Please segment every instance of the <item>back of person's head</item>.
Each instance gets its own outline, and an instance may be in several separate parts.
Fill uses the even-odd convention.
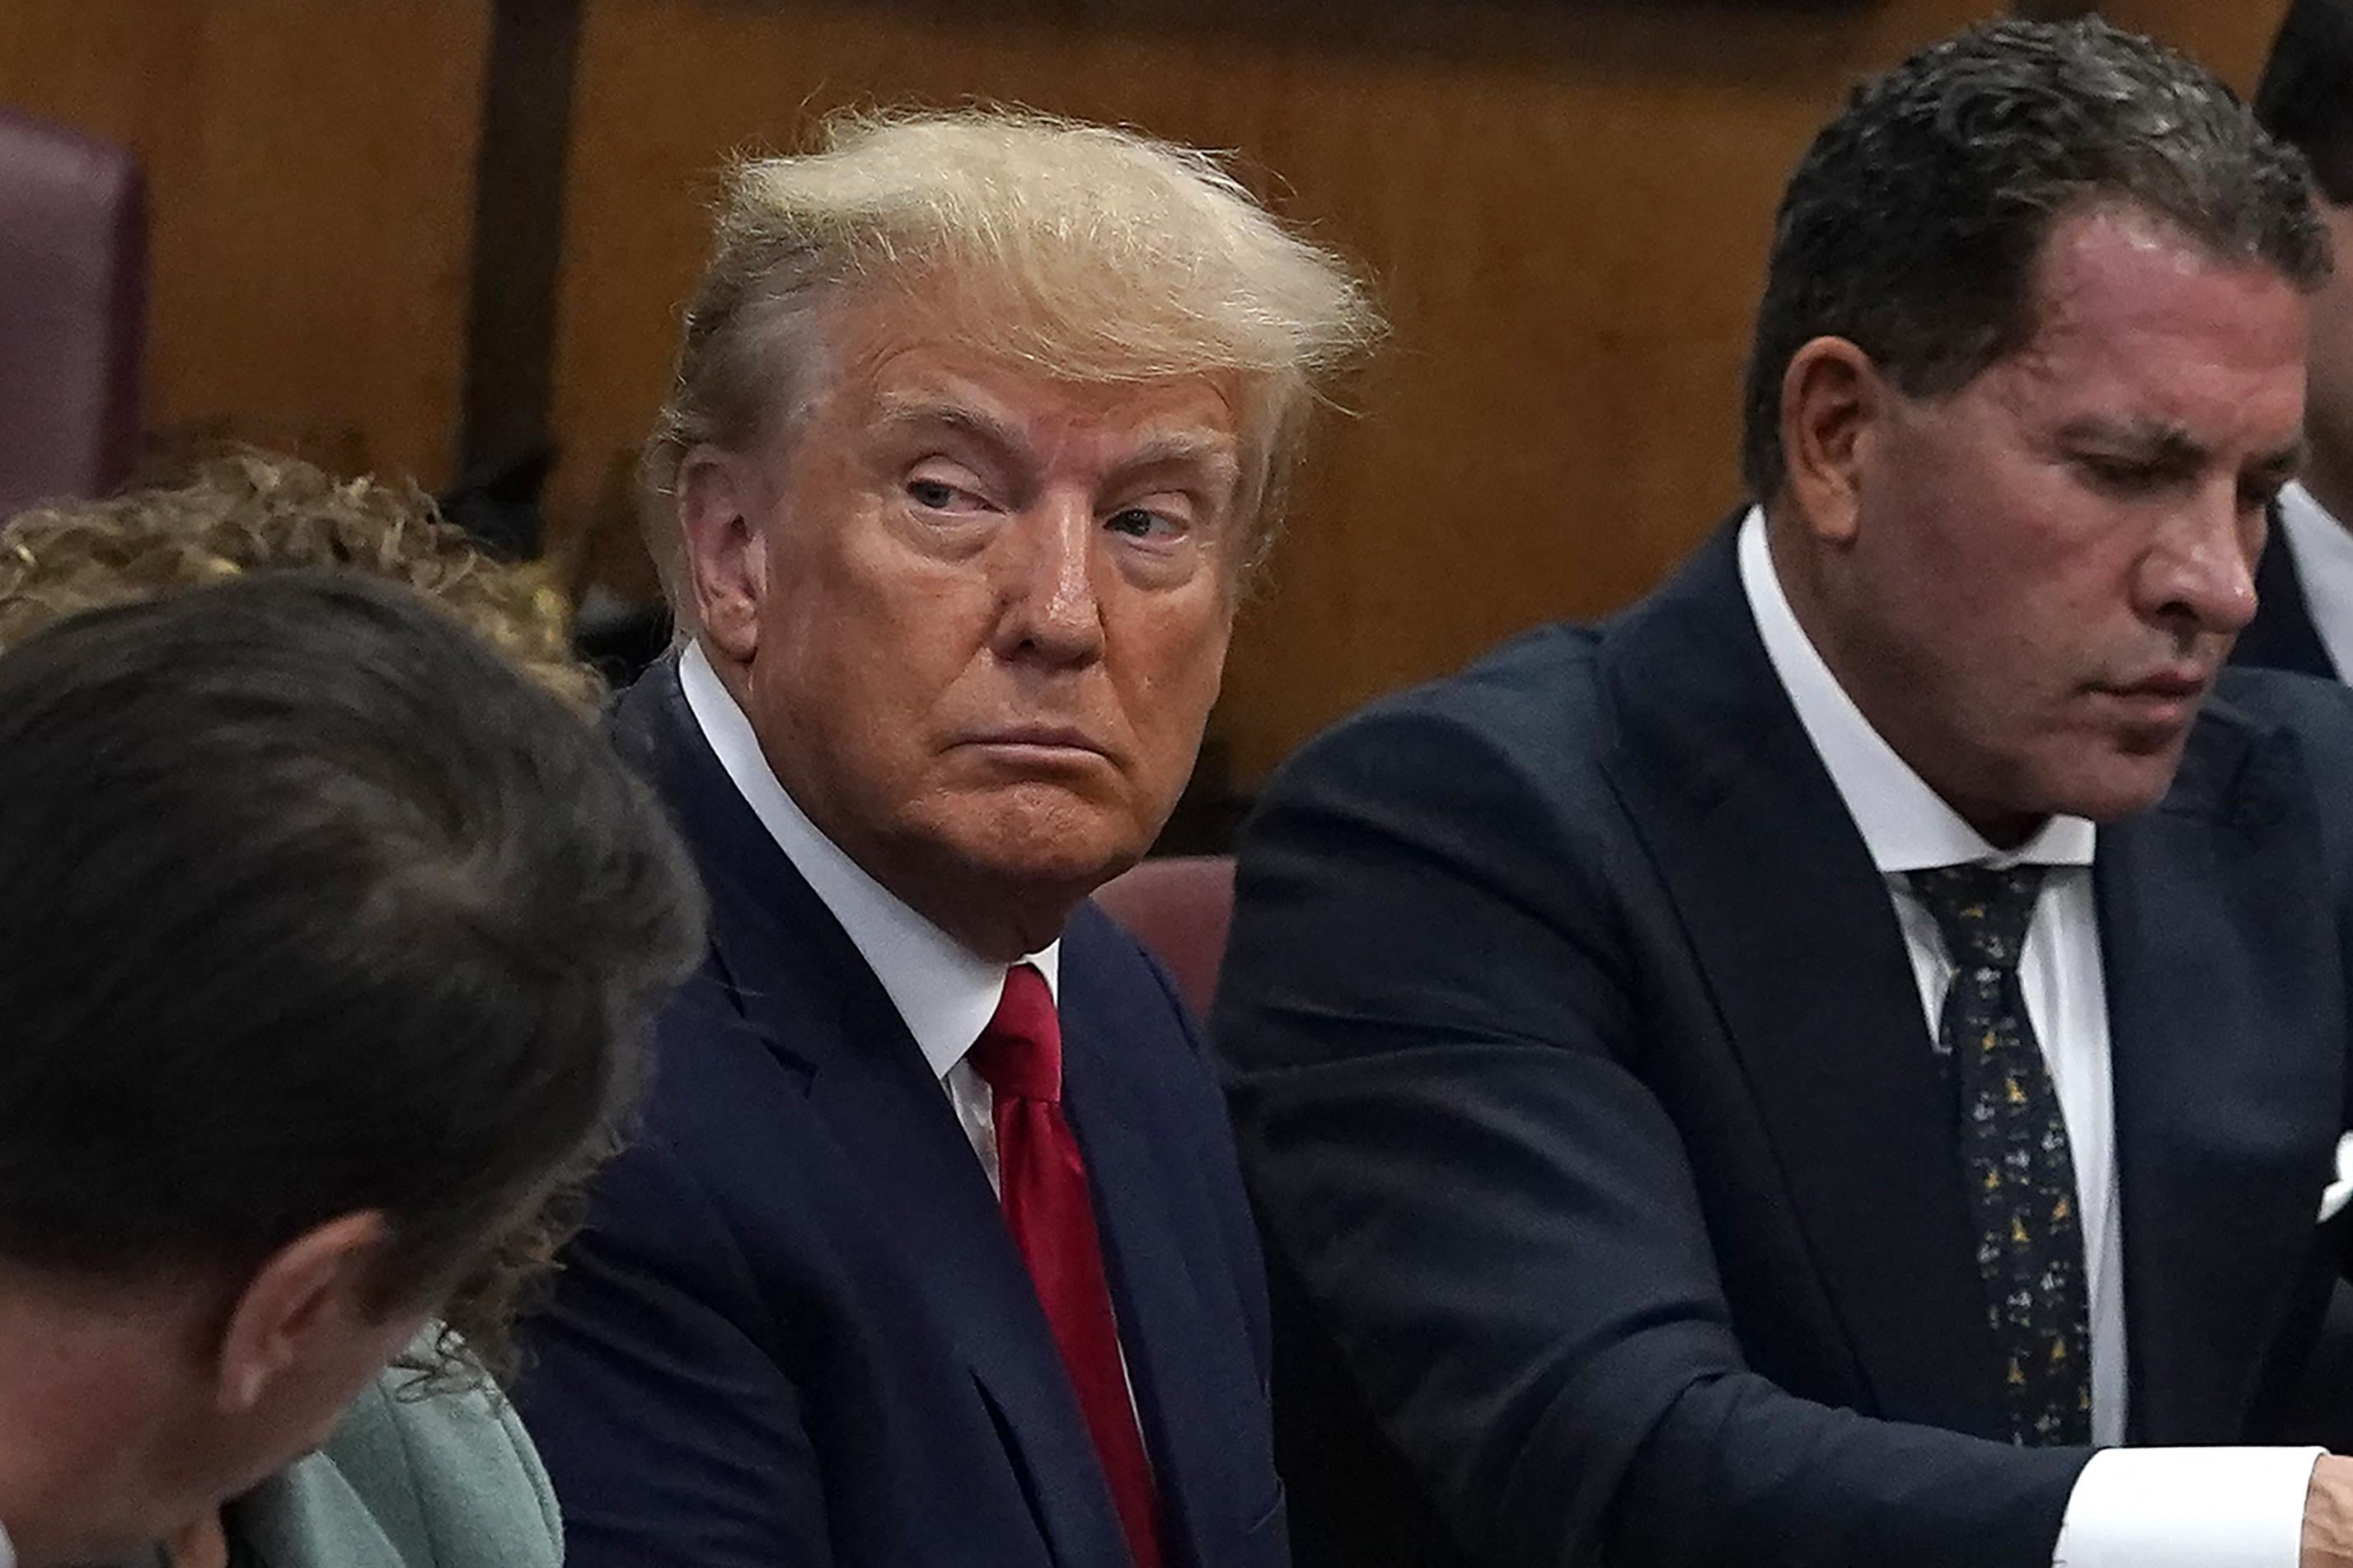
[[[2273,137],[2302,153],[2320,193],[2336,206],[2353,205],[2353,0],[2293,0],[2275,38],[2253,99],[2254,114]]]
[[[689,611],[675,584],[679,550],[669,502],[682,459],[703,443],[744,450],[789,424],[830,373],[825,329],[851,300],[902,299],[913,322],[1053,380],[1101,384],[1231,372],[1243,384],[1254,560],[1271,539],[1283,481],[1320,380],[1356,357],[1382,330],[1379,315],[1360,279],[1338,257],[1286,228],[1208,153],[1121,129],[1001,109],[958,111],[837,115],[807,154],[741,161],[728,172],[714,252],[688,309],[674,385],[644,457],[649,541],[682,616]]]
[[[111,498],[54,500],[0,523],[0,652],[72,614],[208,586],[247,574],[305,568],[337,571],[405,584],[438,603],[535,682],[586,713],[606,695],[602,680],[572,652],[568,607],[537,568],[490,557],[414,484],[333,477],[298,458],[246,449],[203,458]],[[419,1391],[512,1371],[512,1323],[576,1224],[586,1182],[607,1148],[586,1149],[571,1179],[560,1183],[546,1209],[515,1227],[445,1301],[438,1352],[403,1359],[424,1376],[414,1384]]]
[[[496,1239],[526,1215],[632,1094],[646,1013],[699,950],[699,899],[681,852],[649,799],[580,717],[414,593],[348,574],[279,572],[66,617],[0,656],[0,1325],[47,1324],[51,1343],[0,1346],[0,1367],[41,1355],[88,1375],[46,1437],[65,1463],[110,1410],[142,1412],[79,1482],[83,1529],[151,1537],[301,1452]],[[0,1372],[0,1402],[25,1394]]]
[[[1845,110],[1820,132],[1793,174],[1781,205],[1746,375],[1743,468],[1753,495],[1771,502],[1785,478],[1779,425],[1783,378],[1797,351],[1816,337],[1841,337],[1862,348],[1907,395],[1925,397],[1956,390],[2031,339],[2036,325],[2034,275],[2046,237],[2059,218],[2109,202],[2158,219],[2220,259],[2265,265],[2309,292],[2329,273],[2328,241],[2311,208],[2302,159],[2273,140],[2221,81],[2180,54],[2095,18],[2066,23],[2000,21],[1928,47],[1856,90]]]

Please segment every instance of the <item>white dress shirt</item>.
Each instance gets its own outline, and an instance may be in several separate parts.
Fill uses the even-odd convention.
[[[2084,1273],[2090,1320],[2094,1440],[2102,1447],[2072,1493],[2054,1563],[2063,1568],[2296,1568],[2306,1492],[2317,1449],[2124,1449],[2128,1385],[2108,1018],[2091,868],[2097,834],[2085,819],[2056,816],[2018,849],[1997,851],[1926,784],[1875,730],[1840,685],[1802,629],[1777,577],[1761,511],[1753,509],[1741,526],[1737,550],[1742,584],[1770,662],[1886,885],[1921,994],[1924,1036],[1932,1038],[1953,969],[1936,922],[1910,888],[1905,872],[1959,863],[2048,866],[2021,958],[2019,983],[2068,1127],[2085,1246]]]
[[[2283,535],[2305,592],[2311,620],[2337,671],[2353,678],[2353,534],[2300,483],[2292,481],[2279,494],[2278,511]]]
[[[979,958],[884,888],[816,827],[777,781],[749,722],[698,645],[691,643],[680,658],[680,680],[688,707],[726,773],[776,842],[844,930],[892,1002],[928,1065],[944,1086],[994,1189],[999,1182],[991,1092],[965,1057],[993,1016],[1002,994],[1008,966]],[[1037,966],[1059,1003],[1059,940],[1021,961]]]

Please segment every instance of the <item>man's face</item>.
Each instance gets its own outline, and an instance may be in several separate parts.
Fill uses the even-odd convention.
[[[2090,211],[2061,220],[2048,238],[2036,279],[2039,326],[2031,342],[1949,395],[1912,400],[1890,387],[1856,437],[1855,534],[1824,581],[1841,661],[1867,714],[1928,783],[1991,837],[2011,837],[2054,812],[2109,820],[2152,805],[2168,788],[2192,721],[2232,641],[2254,611],[2251,569],[2263,543],[2267,500],[2292,472],[2299,446],[2306,305],[2292,286],[2267,268],[2219,263],[2156,222],[2126,211]]]
[[[1062,909],[1143,854],[1166,818],[1193,766],[1229,642],[1244,488],[1234,385],[1207,375],[1116,385],[1064,384],[906,329],[907,312],[881,302],[849,310],[834,338],[833,374],[796,425],[757,458],[753,646],[741,679],[747,712],[780,779],[818,826],[878,879],[956,935],[973,938],[962,903],[1003,892]],[[1025,929],[1017,945],[1035,946],[1053,931]]]

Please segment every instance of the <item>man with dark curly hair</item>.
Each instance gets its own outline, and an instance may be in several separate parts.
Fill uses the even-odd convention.
[[[2267,507],[2299,462],[2307,303],[2330,267],[2303,167],[2210,74],[2147,40],[2089,22],[1993,24],[1926,48],[1861,89],[1805,153],[1782,201],[1747,378],[1745,508],[1655,595],[1607,624],[1537,630],[1453,679],[1380,702],[1303,750],[1272,783],[1240,848],[1238,905],[1213,1033],[1229,1054],[1244,1167],[1296,1315],[1286,1456],[1301,1562],[1794,1568],[2311,1568],[2353,1562],[2353,1462],[2318,1456],[2353,1414],[2343,1150],[2353,1041],[2353,701],[2340,687],[2221,663],[2249,616]]]

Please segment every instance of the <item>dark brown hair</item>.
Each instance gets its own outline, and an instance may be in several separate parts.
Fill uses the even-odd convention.
[[[1814,337],[1839,336],[1862,347],[1906,394],[1924,397],[1955,391],[2031,339],[2036,328],[2033,270],[2048,232],[2061,216],[2104,201],[2147,211],[2220,258],[2266,265],[2303,289],[2316,289],[2330,268],[2327,236],[2312,208],[2302,159],[2273,140],[2223,83],[2180,54],[2094,18],[2067,23],[2002,22],[1977,27],[1925,49],[1856,90],[1845,110],[1820,132],[1793,174],[1781,205],[1746,375],[1743,471],[1756,499],[1770,501],[1785,479],[1779,431],[1782,381],[1795,353]]]
[[[541,1198],[605,1142],[634,1093],[648,1011],[700,953],[699,896],[682,851],[651,800],[578,713],[527,680],[473,634],[410,591],[358,574],[283,571],[68,616],[0,658],[0,1258],[107,1279],[173,1270],[248,1268],[302,1231],[341,1213],[381,1209],[395,1236],[375,1283],[386,1307],[436,1300],[532,1228]],[[498,1312],[468,1312],[461,1291],[455,1325],[487,1364],[504,1359],[506,1325]]]

